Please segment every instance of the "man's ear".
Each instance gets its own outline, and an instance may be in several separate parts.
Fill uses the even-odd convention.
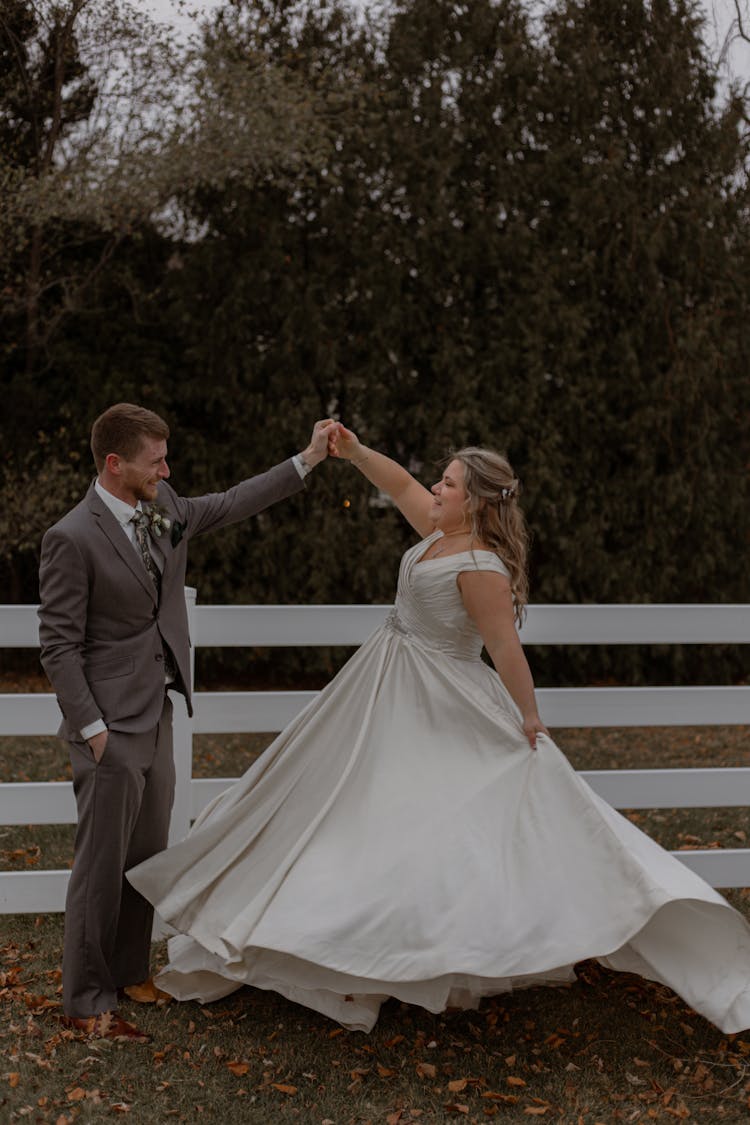
[[[122,458],[117,453],[110,453],[106,455],[104,466],[108,473],[114,476],[119,476],[122,472]]]

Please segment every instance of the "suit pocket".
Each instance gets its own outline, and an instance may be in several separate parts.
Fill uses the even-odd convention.
[[[132,674],[135,669],[135,662],[133,657],[115,657],[91,662],[85,664],[85,674],[87,679],[92,682],[115,678]]]

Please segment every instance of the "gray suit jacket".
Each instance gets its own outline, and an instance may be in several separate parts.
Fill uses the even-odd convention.
[[[304,488],[303,482],[291,459],[222,493],[193,498],[180,497],[162,480],[155,503],[167,513],[173,524],[171,531],[151,540],[164,562],[159,603],[152,580],[127,535],[91,485],[85,498],[45,534],[42,544],[39,615],[42,664],[55,691],[64,718],[58,734],[69,739],[79,739],[81,729],[102,716],[110,729],[142,733],[157,725],[164,700],[163,638],[175,657],[179,673],[174,687],[185,695],[192,715],[189,685],[189,638],[184,592],[188,542],[193,536],[235,523]]]

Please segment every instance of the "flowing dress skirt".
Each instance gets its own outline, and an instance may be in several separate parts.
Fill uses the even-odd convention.
[[[279,992],[352,1028],[370,1030],[384,998],[392,996],[437,1012],[448,1006],[475,1006],[481,997],[536,983],[570,980],[574,963],[588,958],[665,983],[726,1033],[750,1028],[750,927],[725,899],[600,799],[572,768],[551,739],[542,736],[534,753],[523,738],[514,706],[497,675],[482,662],[452,656],[395,618],[375,633],[320,695],[287,727],[239,781],[204,811],[188,839],[128,872],[130,881],[180,933],[169,942],[170,961],[157,983],[179,999],[213,1000],[244,984]]]

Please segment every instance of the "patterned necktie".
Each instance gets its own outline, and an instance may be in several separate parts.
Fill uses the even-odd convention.
[[[137,512],[130,520],[134,525],[137,544],[145,567],[155,586],[158,601],[160,600],[161,590],[161,573],[150,551],[147,532],[148,518],[144,512]],[[166,642],[162,642],[164,655],[164,668],[166,679],[170,682],[176,679],[177,675],[176,664],[172,653]]]
[[[148,518],[144,512],[137,512],[130,520],[134,525],[137,544],[144,564],[155,586],[158,600],[161,592],[161,574],[149,548],[147,530]]]

